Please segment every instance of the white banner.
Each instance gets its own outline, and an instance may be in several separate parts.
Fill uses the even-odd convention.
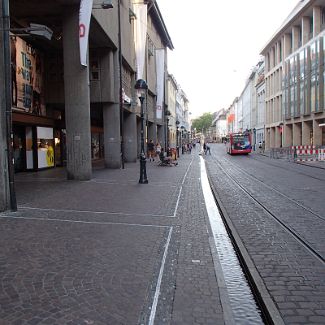
[[[143,4],[134,4],[134,12],[137,18],[134,25],[135,45],[135,50],[137,65],[137,79],[143,79],[144,72],[145,58],[146,43],[147,29],[147,5]]]
[[[165,56],[165,50],[163,49],[157,49],[156,52],[156,64],[157,84],[157,93],[156,114],[156,118],[158,119],[162,119],[163,104],[164,98],[164,87],[165,83],[164,76]]]
[[[79,17],[79,37],[80,57],[80,61],[81,65],[86,66],[87,66],[87,58],[88,42],[89,30],[91,15],[92,10],[93,0],[81,0],[80,4]]]

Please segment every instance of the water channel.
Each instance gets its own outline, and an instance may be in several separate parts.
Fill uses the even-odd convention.
[[[225,284],[226,290],[220,292],[221,295],[225,295],[228,297],[220,297],[224,304],[229,303],[230,306],[223,306],[224,310],[228,310],[228,323],[240,324],[241,325],[247,324],[251,325],[258,324],[264,324],[259,307],[257,305],[250,287],[245,276],[230,238],[228,234],[217,206],[208,180],[204,159],[200,156],[201,162],[201,183],[210,223],[213,235],[215,248],[217,252],[218,258],[222,271],[223,275],[217,275],[218,281],[220,281],[220,276],[223,276],[223,280]]]

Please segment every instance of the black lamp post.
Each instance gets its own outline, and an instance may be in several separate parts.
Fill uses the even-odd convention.
[[[184,154],[184,142],[183,144],[184,140],[184,131],[185,127],[183,126],[181,126],[181,140],[182,154]]]
[[[145,93],[148,88],[146,81],[142,79],[138,79],[135,85],[135,88],[138,92],[138,96],[140,100],[141,104],[141,142],[140,163],[140,174],[139,183],[142,184],[147,184],[148,182],[146,170],[146,159],[144,147],[144,105]]]

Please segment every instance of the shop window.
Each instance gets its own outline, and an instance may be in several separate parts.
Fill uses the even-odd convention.
[[[39,127],[37,127],[37,148],[38,164],[38,168],[43,168],[54,167],[54,148],[55,146],[54,141],[53,128]]]

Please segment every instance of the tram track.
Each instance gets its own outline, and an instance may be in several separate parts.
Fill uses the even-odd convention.
[[[299,175],[306,176],[313,179],[321,181],[325,181],[325,179],[324,178],[320,178],[303,172],[296,170],[295,169],[295,173]],[[287,170],[287,168],[283,166],[279,166],[278,164],[274,164],[270,162],[266,161],[263,160],[263,164],[265,164],[273,167],[276,168],[284,170]],[[308,165],[300,164],[296,163],[295,166],[298,166],[304,168],[313,168],[322,169],[321,167]],[[257,157],[250,156],[246,157],[255,161],[259,162],[262,160],[255,158]]]
[[[236,165],[228,159],[224,158],[224,160],[228,163],[226,164],[231,164],[236,170],[241,172],[241,173],[246,175],[258,182],[264,186],[280,195],[298,206],[306,211],[307,211],[316,217],[320,219],[325,221],[325,217],[320,215],[319,214],[308,207],[305,206],[296,200],[290,197],[273,187],[263,182],[258,178],[250,173],[241,169]],[[319,179],[317,180],[321,180],[322,181],[323,180]]]
[[[220,170],[234,183],[253,201],[262,208],[264,212],[268,215],[274,220],[289,234],[301,245],[313,256],[318,259],[321,263],[325,264],[325,260],[324,256],[311,246],[307,241],[302,238],[298,232],[293,229],[274,214],[266,205],[261,202],[253,195],[234,177],[227,171],[219,161],[214,160],[209,162],[217,165]],[[300,205],[294,200],[290,198],[293,203],[297,204],[301,208],[305,208],[305,210],[309,212],[316,217],[324,221],[324,218],[313,211],[309,211],[309,208]],[[288,199],[289,197],[280,192],[277,194],[281,194]],[[257,179],[256,179],[264,185],[267,186],[264,183]],[[228,159],[226,163],[229,163]],[[254,176],[249,176],[252,178]],[[235,168],[238,170],[238,167]],[[212,186],[213,192],[214,190]]]

